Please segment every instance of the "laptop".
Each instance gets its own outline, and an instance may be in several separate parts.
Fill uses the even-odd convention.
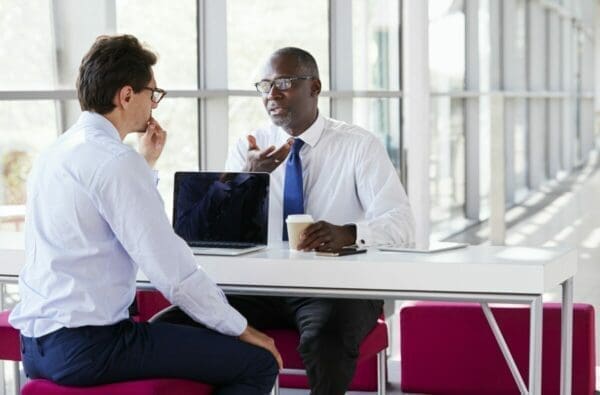
[[[381,251],[400,252],[425,253],[431,253],[447,251],[457,249],[464,248],[469,245],[465,243],[447,242],[443,242],[437,241],[429,244],[428,248],[414,248],[395,246],[382,246],[377,248]]]
[[[263,249],[267,246],[268,236],[269,187],[270,179],[268,173],[228,172],[176,172],[174,182],[173,227],[176,233],[185,240],[196,255],[239,255]]]

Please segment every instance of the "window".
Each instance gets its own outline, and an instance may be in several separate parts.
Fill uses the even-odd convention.
[[[465,142],[464,99],[452,97],[453,92],[462,92],[465,88],[465,16],[462,2],[439,0],[429,0],[429,47],[431,88],[432,98],[430,103],[431,115],[431,152],[430,175],[431,216],[432,228],[434,232],[446,221],[465,217]]]

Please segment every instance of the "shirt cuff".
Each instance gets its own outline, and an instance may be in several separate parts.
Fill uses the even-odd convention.
[[[371,229],[366,221],[355,223],[356,227],[356,239],[355,244],[359,247],[367,247],[373,244],[372,235]]]

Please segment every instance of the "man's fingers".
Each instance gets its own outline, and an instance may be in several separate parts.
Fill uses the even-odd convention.
[[[288,155],[291,148],[291,146],[289,143],[285,143],[274,151],[270,156],[272,158],[276,161],[283,162]]]
[[[275,146],[271,146],[267,148],[259,153],[259,159],[263,160],[268,159],[271,154],[275,149]]]
[[[249,150],[258,150],[259,148],[257,144],[256,139],[255,137],[251,135],[247,135],[247,139],[249,146]]]
[[[277,363],[280,370],[283,369],[283,361],[281,356],[279,352],[275,346],[273,345],[272,345],[269,350],[272,354],[276,360]]]
[[[331,232],[327,229],[322,229],[313,233],[309,236],[303,239],[300,245],[301,248],[307,250],[311,250],[321,246],[323,244],[330,243],[333,239]]]

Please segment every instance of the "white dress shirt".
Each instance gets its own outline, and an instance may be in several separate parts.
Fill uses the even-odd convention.
[[[155,286],[170,301],[196,320],[221,333],[238,336],[246,327],[246,319],[228,304],[223,293],[198,265],[189,247],[174,233],[165,212],[152,171],[140,154],[121,141],[118,132],[106,118],[95,113],[84,112],[74,126],[61,136],[37,161],[28,179],[28,192],[25,237],[26,264],[19,277],[21,301],[10,314],[10,323],[27,337],[39,337],[64,327],[70,328],[91,325],[110,325],[129,317],[128,308],[134,299],[138,266]]]
[[[360,245],[376,245],[393,244],[407,246],[414,245],[414,220],[406,194],[384,147],[374,135],[359,127],[319,115],[313,124],[298,137],[305,142],[300,152],[302,164],[305,213],[311,214],[315,221],[322,220],[338,225],[356,224],[357,235],[356,243]],[[286,161],[271,173],[269,221],[269,242],[281,241],[283,225],[283,190]],[[283,129],[272,124],[253,133],[261,150],[273,145],[278,148],[291,137]],[[240,171],[246,163],[248,143],[246,138],[242,138],[230,151],[226,165],[228,170]]]

